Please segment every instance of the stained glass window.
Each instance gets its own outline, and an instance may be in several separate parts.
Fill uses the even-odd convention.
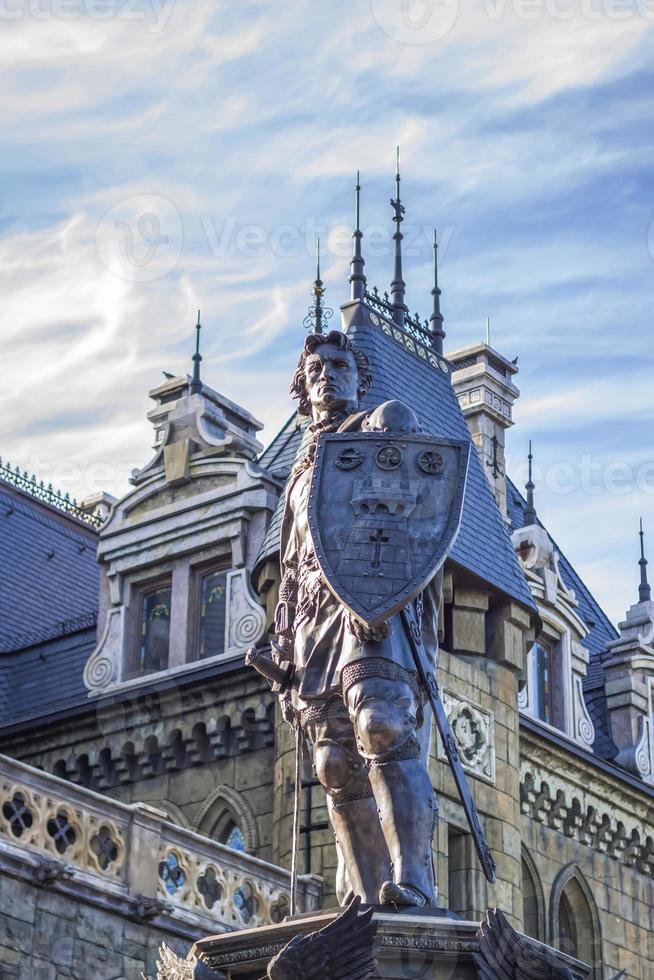
[[[136,669],[138,673],[148,673],[165,669],[168,665],[170,627],[171,589],[170,585],[163,585],[157,589],[142,595],[141,600],[141,617],[138,652]]]
[[[198,655],[200,659],[216,656],[224,651],[224,641],[226,606],[226,571],[215,571],[204,575],[201,579],[200,596],[200,613],[199,646]]]
[[[221,837],[221,843],[237,851],[245,852],[246,849],[244,836],[241,830],[235,822],[230,821],[225,828]]]

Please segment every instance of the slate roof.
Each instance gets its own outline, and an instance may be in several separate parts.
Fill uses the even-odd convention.
[[[88,619],[91,626],[2,657],[0,661],[0,726],[52,714],[63,709],[84,703],[87,699],[87,691],[82,680],[84,667],[96,644],[95,614]]]
[[[0,478],[0,654],[17,650],[71,631],[65,624],[86,619],[98,611],[99,569],[96,560],[97,532],[52,506],[35,499]]]
[[[369,357],[374,381],[363,402],[363,408],[372,408],[388,399],[399,399],[411,404],[426,431],[444,437],[470,441],[470,434],[451,384],[449,365],[441,359],[442,368],[416,353],[421,346],[384,323],[384,328],[374,325],[366,314],[364,323],[350,325],[348,335]],[[451,560],[515,600],[535,611],[535,606],[524,575],[515,554],[505,525],[476,451],[470,454],[469,476],[460,532],[450,555]],[[261,465],[277,467],[281,458],[288,466],[294,445],[296,452],[302,435],[295,431],[295,416],[282,430],[260,458]],[[274,517],[257,561],[270,557],[278,550],[280,515],[279,508]]]
[[[574,591],[579,606],[577,611],[590,631],[583,641],[590,654],[588,672],[584,682],[584,698],[595,728],[596,736],[593,748],[596,754],[606,759],[613,759],[618,752],[609,734],[604,681],[603,658],[608,643],[618,637],[618,632],[559,547],[557,543],[552,539],[559,556],[559,568],[565,585]],[[523,526],[526,502],[514,484],[507,477],[507,508],[513,530]]]

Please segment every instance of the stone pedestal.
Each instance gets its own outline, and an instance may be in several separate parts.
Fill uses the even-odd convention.
[[[479,923],[450,917],[436,910],[409,913],[378,910],[373,914],[378,927],[374,948],[379,967],[372,977],[388,980],[477,980],[478,975],[473,956],[479,951],[478,934]],[[259,980],[265,976],[268,962],[295,936],[308,934],[322,928],[332,921],[340,909],[317,913],[311,913],[285,920],[279,924],[204,938],[196,943],[192,952],[219,976],[231,980]],[[582,964],[562,954],[557,954],[561,962],[568,966],[576,980],[588,980],[591,971]]]

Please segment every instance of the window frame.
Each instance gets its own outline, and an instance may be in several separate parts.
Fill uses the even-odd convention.
[[[229,610],[228,604],[229,598],[229,573],[234,570],[233,565],[227,560],[227,556],[221,556],[190,566],[190,577],[189,600],[191,604],[191,609],[189,615],[189,628],[190,647],[187,651],[187,663],[203,663],[215,660],[224,655],[228,648],[227,641],[227,633]],[[221,572],[225,577],[225,634],[223,638],[223,648],[220,653],[205,657],[200,657],[202,584],[204,577]]]
[[[520,710],[548,730],[573,738],[573,675],[570,631],[563,623],[544,617],[541,610],[542,622],[542,630],[538,639],[531,647],[527,656],[526,683],[526,693],[520,693]],[[536,649],[538,645],[549,647],[551,652],[552,696],[553,720],[549,722],[537,714],[535,701],[536,685]]]
[[[133,583],[130,588],[132,593],[130,605],[134,608],[134,614],[131,620],[131,642],[125,645],[128,652],[127,660],[122,680],[128,681],[157,675],[169,669],[170,665],[170,634],[172,629],[174,601],[173,592],[173,576],[170,572],[152,579]],[[170,591],[170,612],[167,665],[156,670],[146,671],[138,669],[142,633],[143,611],[143,605],[146,597],[164,587],[168,587]]]

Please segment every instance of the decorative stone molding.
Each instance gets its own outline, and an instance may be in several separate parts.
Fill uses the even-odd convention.
[[[491,783],[495,782],[494,718],[492,713],[443,689],[442,694],[444,708],[454,735],[462,764],[466,771],[479,778]],[[439,758],[447,758],[439,738]]]
[[[586,765],[574,759],[557,747],[543,740],[542,744],[523,732],[521,736],[521,809],[524,816],[617,860],[629,867],[635,867],[643,874],[654,878],[654,839],[651,826],[651,796],[642,796],[593,767],[591,761]]]
[[[274,745],[274,706],[272,702],[242,705],[224,704],[227,713],[211,717],[206,721],[198,721],[198,715],[158,721],[126,732],[124,728],[106,738],[94,739],[89,745],[79,745],[66,757],[57,756],[56,751],[38,753],[41,764],[48,764],[57,775],[80,785],[100,791],[142,780],[154,775],[183,770],[204,762],[226,758]]]
[[[193,825],[194,830],[207,836],[211,836],[215,826],[227,807],[237,822],[243,834],[247,852],[257,855],[259,847],[259,838],[256,817],[252,809],[245,798],[231,787],[224,785],[219,785],[209,796],[202,807]]]
[[[590,655],[582,641],[588,633],[588,628],[576,612],[577,603],[573,594],[558,583],[554,603],[546,599],[547,584],[532,571],[527,570],[527,578],[541,617],[542,629],[538,639],[550,645],[555,663],[553,667],[553,680],[556,685],[555,697],[560,716],[553,726],[579,745],[591,753],[595,737],[595,729],[586,705],[583,690],[583,681],[587,672]],[[538,720],[537,712],[533,697],[537,684],[535,654],[537,649],[533,646],[527,657],[525,682],[519,692],[518,701],[521,712]],[[530,533],[535,528],[527,528]]]
[[[225,643],[225,655],[230,655],[245,650],[259,639],[265,630],[266,620],[265,610],[252,590],[248,571],[244,568],[229,573],[227,580],[227,600]]]
[[[261,447],[254,436],[261,426],[251,414],[206,386],[197,394],[189,393],[189,379],[184,376],[168,381],[150,393],[157,406],[148,414],[156,429],[156,453],[150,462],[132,476],[133,489],[113,505],[99,535],[98,556],[103,580],[97,644],[84,670],[84,683],[92,697],[145,682],[142,675],[135,676],[143,592],[165,581],[172,589],[167,664],[160,674],[191,670],[197,667],[201,578],[209,570],[232,570],[227,583],[226,629],[223,648],[214,658],[237,656],[257,639],[265,628],[265,612],[251,590],[246,570],[254,563],[279,496],[279,482],[254,462]]]
[[[607,708],[612,739],[618,750],[616,763],[649,784],[654,784],[654,602],[648,599],[633,605],[628,611],[625,620],[619,624],[620,637],[608,646],[607,654],[603,659]]]
[[[562,579],[559,567],[559,556],[547,531],[539,525],[534,524],[514,531],[511,536],[512,543],[524,569],[541,580],[543,587],[543,600],[550,605],[556,605],[560,594],[570,603],[576,605],[574,590],[569,590]]]
[[[4,861],[28,874],[43,887],[74,889],[80,884],[95,888],[124,915],[142,921],[167,915],[213,932],[249,924],[254,926],[280,921],[289,906],[290,872],[246,854],[237,852],[199,834],[168,823],[163,812],[141,804],[126,805],[72,785],[9,758],[0,755],[0,872]],[[314,878],[300,878],[300,904],[308,912],[318,907],[321,886]]]
[[[132,473],[132,482],[136,484],[144,480],[153,471],[164,469],[167,483],[174,485],[189,480],[189,462],[192,454],[215,455],[220,452],[231,455],[242,454],[245,458],[254,459],[263,448],[254,436],[263,426],[250,413],[207,385],[203,385],[201,393],[189,394],[189,376],[180,376],[169,380],[151,390],[149,394],[156,404],[147,416],[155,428],[156,446],[155,455],[146,466]]]
[[[592,751],[592,746],[595,739],[595,729],[584,700],[582,678],[579,674],[573,673],[573,709],[572,720],[574,740]]]

